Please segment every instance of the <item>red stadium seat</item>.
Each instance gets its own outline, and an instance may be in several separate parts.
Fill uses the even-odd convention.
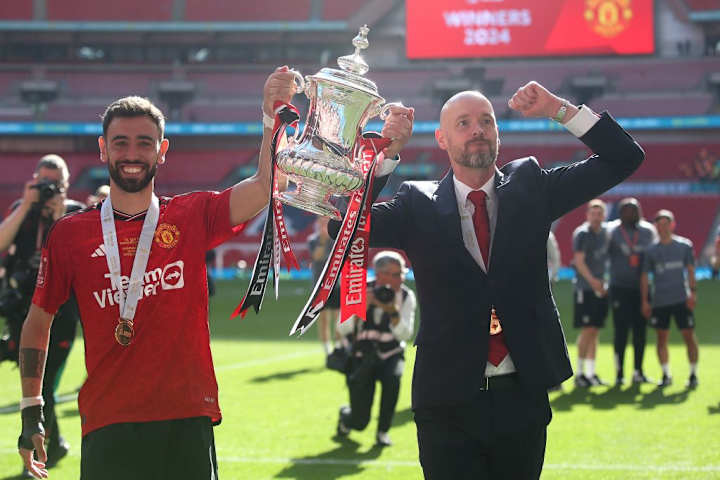
[[[716,0],[685,0],[685,1],[689,8],[693,11],[701,11],[720,10],[720,6]]]
[[[298,21],[308,21],[310,17],[310,0],[266,0],[261,2],[233,1],[186,0],[185,19],[187,21]]]
[[[47,19],[59,21],[168,21],[172,19],[173,0],[155,0],[151,1],[141,0],[125,0],[117,2],[105,2],[94,0],[47,0]],[[31,4],[32,2],[23,1],[19,2],[3,2],[6,3],[24,3]]]
[[[29,1],[5,1],[0,8],[0,20],[32,20],[33,16],[33,2]]]
[[[366,0],[344,0],[342,1],[325,1],[323,4],[323,14],[322,16],[324,20],[347,20],[359,10],[359,9],[370,1]]]

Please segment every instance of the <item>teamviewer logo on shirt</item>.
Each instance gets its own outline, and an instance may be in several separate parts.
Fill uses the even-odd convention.
[[[184,262],[180,260],[166,265],[163,269],[161,279],[161,288],[164,290],[170,290],[184,288]]]

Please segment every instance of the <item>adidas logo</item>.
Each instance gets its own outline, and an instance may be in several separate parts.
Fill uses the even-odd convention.
[[[105,244],[100,244],[91,255],[91,258],[104,257],[106,256],[105,248]]]

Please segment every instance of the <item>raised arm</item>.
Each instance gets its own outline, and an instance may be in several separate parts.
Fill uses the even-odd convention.
[[[28,181],[25,185],[22,199],[12,211],[0,224],[0,252],[6,251],[13,242],[17,234],[22,223],[26,217],[33,203],[38,200],[38,190],[31,187],[37,183],[36,177],[32,180]]]
[[[262,141],[259,156],[257,172],[252,176],[240,182],[233,187],[230,199],[230,213],[232,226],[238,225],[252,218],[260,212],[268,203],[270,193],[271,157],[270,147],[272,132],[270,127],[264,125]],[[275,70],[266,81],[263,92],[263,112],[272,118],[274,102],[279,101],[288,103],[296,91],[295,76],[286,65]]]
[[[536,82],[530,82],[518,90],[509,101],[509,106],[527,117],[557,119],[596,154],[587,159],[570,165],[543,171],[545,187],[547,194],[549,220],[554,220],[576,207],[605,192],[628,177],[637,169],[644,159],[644,151],[606,112],[599,117],[586,107],[577,107],[550,92]],[[563,106],[565,111],[562,115]]]

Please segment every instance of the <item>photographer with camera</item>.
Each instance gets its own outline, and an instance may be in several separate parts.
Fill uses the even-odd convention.
[[[341,336],[351,336],[352,352],[350,363],[346,376],[350,399],[350,406],[341,406],[337,428],[337,436],[347,436],[352,429],[364,430],[369,423],[376,382],[380,381],[382,387],[376,443],[380,446],[393,445],[388,434],[399,396],[400,381],[405,365],[404,359],[405,341],[410,339],[414,330],[416,299],[414,292],[403,284],[406,270],[403,257],[394,251],[382,251],[375,256],[373,263],[376,279],[368,283],[368,305],[365,322],[359,321],[356,317],[339,324],[337,330]]]
[[[0,252],[7,252],[4,261],[5,272],[0,293],[0,313],[6,320],[6,332],[0,340],[0,360],[10,360],[17,363],[20,333],[30,305],[40,265],[40,256],[43,243],[54,223],[65,214],[83,208],[83,204],[66,198],[69,174],[66,163],[60,156],[52,154],[43,156],[37,165],[32,179],[26,183],[22,198],[13,203],[5,219],[0,224]],[[66,441],[60,436],[54,408],[54,388],[75,337],[79,315],[76,303],[72,298],[60,310],[52,326],[47,362],[44,379],[42,395],[45,405],[45,427],[48,437],[48,467],[54,466],[60,458],[66,455],[69,447]],[[27,471],[24,476],[31,478]]]

